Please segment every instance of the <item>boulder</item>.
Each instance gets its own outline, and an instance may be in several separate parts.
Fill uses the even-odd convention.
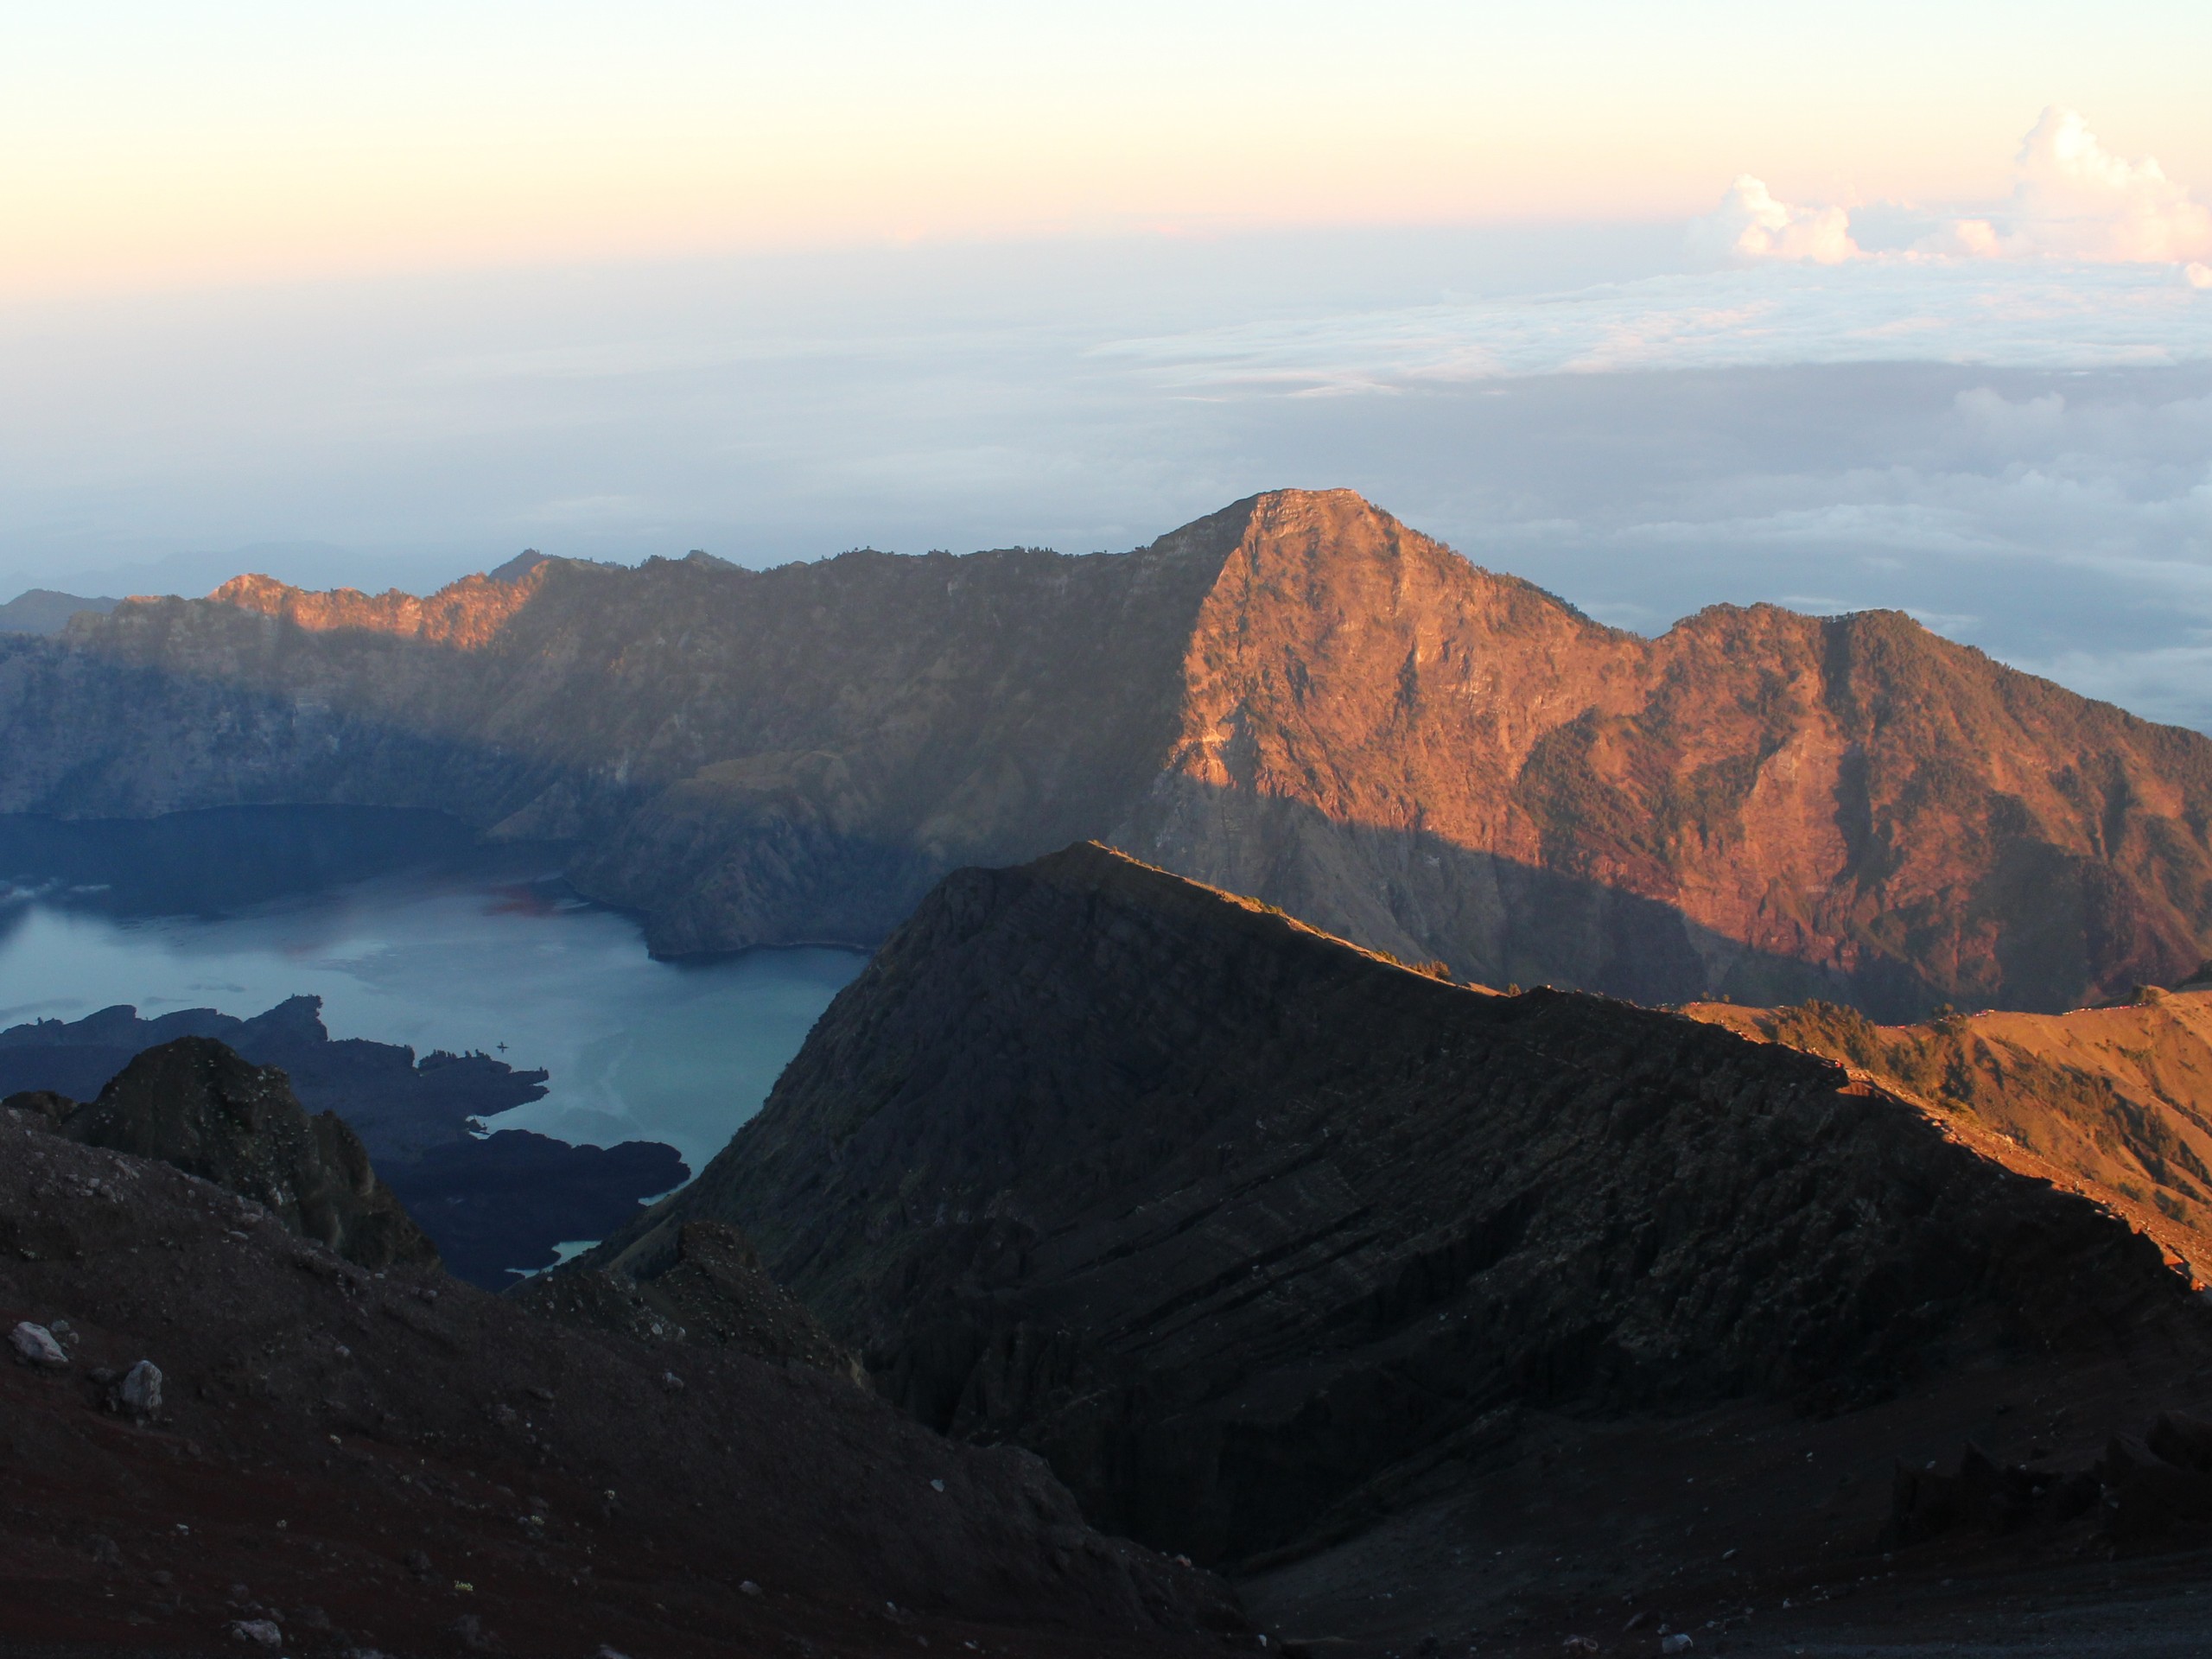
[[[118,1385],[117,1398],[122,1408],[135,1416],[144,1418],[157,1414],[162,1408],[163,1374],[152,1362],[142,1359],[133,1365]]]
[[[11,1344],[16,1353],[24,1363],[52,1369],[66,1368],[69,1363],[68,1357],[61,1344],[47,1326],[27,1321],[17,1323],[11,1334]]]

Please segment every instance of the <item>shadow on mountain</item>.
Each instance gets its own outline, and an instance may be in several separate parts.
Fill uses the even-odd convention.
[[[1704,999],[1764,1006],[1817,997],[1858,1006],[1876,1018],[1916,1017],[1943,999],[1941,991],[1903,960],[1877,957],[1852,971],[1755,948],[1696,923],[1678,907],[1604,883],[1459,845],[1433,833],[1341,822],[1299,800],[1259,796],[1182,777],[1161,780],[1138,816],[1106,841],[1180,875],[1262,899],[1321,930],[1409,961],[1442,960],[1457,978],[1494,987],[1549,984],[1656,1005]]]
[[[147,817],[63,817],[31,814],[0,815],[0,882],[84,908],[126,916],[215,914],[404,871],[468,874],[543,874],[553,862],[543,849],[486,846],[474,828],[448,811],[420,808],[279,803],[187,810]]]
[[[1791,911],[1815,901],[1777,890],[1758,947],[1692,919],[1682,906],[1583,874],[1471,849],[1427,829],[1345,822],[1306,802],[1160,771],[1166,728],[1135,703],[1086,734],[1009,728],[1005,751],[986,754],[981,729],[942,752],[887,760],[859,732],[837,753],[812,712],[768,709],[716,741],[766,745],[671,779],[594,763],[589,742],[565,749],[535,728],[490,740],[453,715],[456,666],[483,653],[345,631],[320,639],[381,655],[380,676],[423,681],[419,714],[406,715],[106,658],[69,641],[0,639],[0,691],[71,705],[68,729],[100,733],[96,746],[61,755],[22,747],[7,773],[7,802],[72,816],[0,817],[0,868],[45,864],[118,908],[214,909],[422,861],[560,860],[578,893],[640,914],[650,949],[664,957],[802,943],[872,948],[954,867],[1014,865],[1079,837],[1096,837],[1189,877],[1256,896],[1344,938],[1492,985],[1549,983],[1660,1003],[1719,997],[1761,1006],[1821,996],[1891,1020],[1921,1017],[1942,1003],[2063,1010],[2104,982],[2172,982],[2202,956],[2126,878],[2094,857],[2022,839],[1937,894],[1858,920],[1849,880],[1838,880],[1818,923]],[[1951,982],[1938,969],[1975,955],[1962,942],[1994,937],[1975,982]],[[553,728],[594,717],[562,701]],[[237,759],[197,753],[214,731]],[[257,804],[201,805],[216,791]]]
[[[1925,1465],[1973,1436],[2018,1464],[2056,1455],[2079,1465],[2112,1431],[2197,1402],[2212,1325],[2189,1280],[2108,1209],[1972,1147],[1931,1114],[1812,1056],[1603,997],[1544,990],[1489,995],[1395,966],[1256,905],[1086,844],[1020,868],[950,876],[830,1007],[762,1109],[693,1183],[553,1279],[654,1261],[686,1225],[734,1225],[899,1404],[956,1438],[1022,1445],[1046,1458],[1100,1525],[1233,1572],[1263,1623],[1290,1634],[1389,1637],[1363,1651],[1484,1651],[1543,1594],[1567,1632],[1597,1604],[1676,1620],[1804,1596],[1877,1545],[1893,1461]],[[2055,1525],[2036,1547],[2058,1554],[2107,1548],[2100,1512]]]

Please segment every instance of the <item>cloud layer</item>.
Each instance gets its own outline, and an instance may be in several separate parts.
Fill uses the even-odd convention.
[[[2126,159],[2106,149],[2075,111],[2056,106],[2047,109],[2024,142],[2017,161],[2018,178],[2009,210],[2001,221],[1989,225],[1999,249],[2007,255],[2108,261],[2177,262],[2212,256],[2212,211],[2193,200],[2187,188],[2166,177],[2155,158]]]
[[[1098,355],[1148,364],[1165,383],[1192,391],[1283,391],[1314,394],[1387,390],[1408,384],[1562,373],[1908,361],[2056,369],[2173,364],[2212,359],[2212,290],[2177,281],[2170,266],[1982,261],[1863,261],[1836,266],[1764,259],[1737,269],[1656,276],[1549,295],[1283,320],[1122,341],[1098,348]]]

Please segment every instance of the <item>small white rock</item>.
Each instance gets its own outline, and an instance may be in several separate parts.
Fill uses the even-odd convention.
[[[741,1582],[739,1588],[741,1593],[750,1597],[760,1597],[765,1593],[756,1582],[747,1580]]]
[[[234,1640],[272,1651],[282,1646],[283,1637],[281,1628],[275,1622],[264,1618],[232,1620],[226,1631]]]
[[[69,1363],[67,1352],[48,1327],[23,1320],[16,1325],[11,1334],[11,1344],[18,1356],[29,1363],[57,1368],[66,1367]]]
[[[942,1478],[932,1478],[930,1483],[933,1491],[939,1493],[944,1492],[946,1489],[945,1483]]]
[[[136,1416],[149,1417],[157,1414],[162,1408],[163,1374],[151,1361],[143,1359],[134,1364],[119,1384],[118,1396],[124,1408]]]
[[[1689,1651],[1694,1646],[1693,1638],[1686,1632],[1677,1632],[1661,1637],[1660,1651],[1662,1656],[1670,1656]]]

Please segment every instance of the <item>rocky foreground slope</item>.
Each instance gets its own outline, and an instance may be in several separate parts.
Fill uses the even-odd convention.
[[[664,1256],[671,1232],[709,1218],[734,1223],[901,1405],[958,1438],[1024,1444],[1044,1453],[1101,1525],[1237,1570],[1261,1614],[1292,1632],[1493,1637],[1593,1606],[1733,1618],[1733,1602],[1848,1583],[1885,1531],[1894,1460],[1955,1462],[1969,1439],[2011,1459],[2092,1459],[2109,1432],[2212,1402],[2212,1314],[2149,1241],[2107,1210],[1974,1148],[1923,1107],[1794,1050],[1585,994],[1492,995],[1406,969],[1273,912],[1090,844],[1019,868],[949,877],[832,1006],[760,1113],[700,1178],[586,1264],[616,1272]]]
[[[1219,1633],[1241,1628],[1233,1605],[1209,1576],[1093,1532],[1035,1458],[950,1445],[830,1371],[762,1361],[735,1343],[713,1350],[541,1319],[419,1264],[371,1271],[281,1225],[266,1207],[156,1160],[78,1143],[22,1111],[0,1110],[0,1331],[16,1333],[0,1370],[0,1646],[10,1653],[534,1655],[914,1654],[923,1649],[1046,1656],[1220,1650]]]
[[[626,570],[546,559],[432,595],[312,594],[244,577],[205,601],[132,601],[52,640],[0,639],[0,811],[131,816],[253,801],[435,806],[500,836],[572,841],[572,875],[589,893],[644,912],[655,947],[675,953],[800,940],[878,941],[950,868],[1016,862],[1083,836],[1102,838],[1182,874],[1259,895],[1341,935],[1494,984],[1558,982],[1659,1001],[1722,993],[1756,1004],[1821,994],[1902,1018],[1947,1001],[2053,1009],[2181,976],[2212,947],[2212,745],[2006,669],[1891,613],[1814,619],[1767,607],[1711,608],[1653,640],[1601,626],[1527,583],[1484,571],[1345,491],[1258,495],[1126,555],[1065,557],[1036,550],[906,558],[863,552],[761,572],[697,557]]]

